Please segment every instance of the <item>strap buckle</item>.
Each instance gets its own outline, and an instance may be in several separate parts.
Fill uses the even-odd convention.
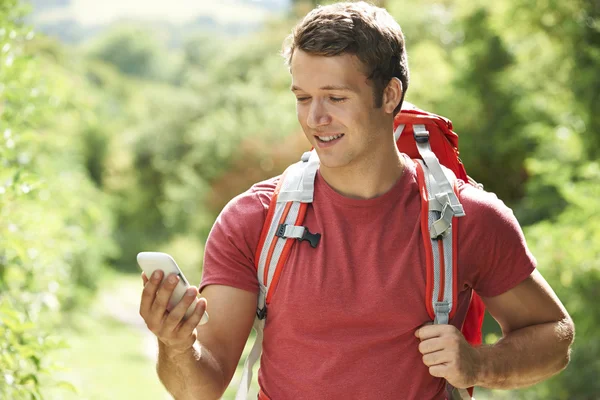
[[[312,248],[316,248],[319,242],[321,237],[321,233],[311,233],[306,227],[302,226],[298,227],[285,224],[280,224],[275,234],[277,237],[286,239],[290,238],[294,238],[300,241],[308,241]],[[302,228],[302,233],[300,237],[300,233],[294,234],[295,233],[286,234],[287,227],[296,228]]]

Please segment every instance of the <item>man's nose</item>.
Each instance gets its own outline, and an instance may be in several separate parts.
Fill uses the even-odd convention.
[[[330,124],[331,118],[326,108],[321,101],[313,101],[310,106],[307,119],[307,124],[310,128],[315,129]]]

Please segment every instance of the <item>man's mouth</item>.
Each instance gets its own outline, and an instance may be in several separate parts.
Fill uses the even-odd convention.
[[[316,136],[317,140],[323,143],[328,143],[333,141],[339,139],[345,135],[343,134],[336,134],[338,135],[326,136]]]

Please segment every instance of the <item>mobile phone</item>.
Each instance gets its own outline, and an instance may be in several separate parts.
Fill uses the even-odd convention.
[[[187,280],[175,261],[169,254],[158,252],[140,252],[137,256],[137,263],[149,279],[155,270],[163,270],[163,282],[170,274],[177,274],[180,279],[171,296],[167,308],[168,311],[172,310],[179,302],[183,297],[186,291],[190,286]],[[198,299],[194,299],[184,315],[184,319],[190,318],[197,304]],[[205,324],[208,320],[208,313],[205,311],[199,325]]]

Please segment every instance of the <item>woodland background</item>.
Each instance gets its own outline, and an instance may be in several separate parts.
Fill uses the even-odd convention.
[[[313,2],[277,0],[263,1],[177,1],[166,2],[129,0],[97,2],[85,0],[0,1],[0,399],[166,399],[153,367],[154,346],[136,313],[141,287],[135,253],[148,249],[171,252],[192,282],[199,283],[204,242],[217,214],[228,201],[256,181],[276,175],[308,148],[295,117],[295,99],[289,91],[290,77],[279,53],[282,41],[298,19],[314,6]],[[411,75],[407,101],[451,119],[460,137],[461,156],[469,173],[513,208],[542,271],[576,321],[577,334],[570,365],[562,374],[534,387],[516,392],[478,391],[479,399],[600,399],[600,306],[600,14],[600,2],[589,0],[417,0],[380,1],[400,23],[406,35]],[[485,340],[491,344],[501,335],[495,322],[486,319]]]

